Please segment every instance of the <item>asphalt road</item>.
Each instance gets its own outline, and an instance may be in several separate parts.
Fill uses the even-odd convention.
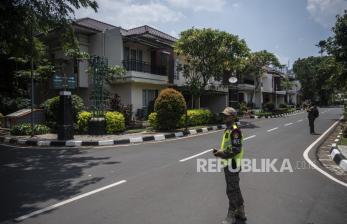
[[[21,223],[64,224],[77,223],[92,224],[131,224],[135,223],[152,224],[169,224],[173,223],[204,224],[220,223],[226,215],[227,207],[224,174],[220,172],[197,173],[197,159],[213,157],[209,149],[219,146],[222,130],[211,133],[177,140],[120,147],[105,147],[90,149],[61,149],[29,148],[25,149],[1,146],[0,154],[1,204],[0,223],[16,223],[15,218],[21,217]],[[243,129],[244,136],[249,138],[245,141],[245,157],[255,159],[258,163],[263,158],[277,159],[281,161],[289,159],[294,172],[253,172],[241,173],[241,187],[245,201],[246,212],[248,217],[247,223],[292,224],[347,223],[347,188],[333,181],[314,169],[309,167],[302,155],[304,151],[320,135],[310,135],[305,112],[285,118],[258,120]],[[320,116],[316,122],[316,131],[321,134],[339,118],[342,111],[338,108],[320,108]],[[23,216],[38,210],[38,214],[30,217]],[[315,161],[315,155],[313,151],[309,156]],[[280,161],[275,167],[282,167]]]

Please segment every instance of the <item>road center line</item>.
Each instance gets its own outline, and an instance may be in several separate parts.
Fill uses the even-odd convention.
[[[179,162],[184,162],[186,161],[197,157],[212,151],[214,149],[211,149],[204,151],[200,153],[196,154],[186,158],[179,160]],[[243,139],[246,140],[256,137],[256,135],[251,135],[253,136],[249,136],[245,138]]]
[[[294,123],[286,123],[288,124],[284,124],[284,126],[289,126],[293,124]]]
[[[204,151],[200,153],[194,155],[180,160],[180,162],[184,162],[188,160],[192,159],[199,156],[209,152],[213,150],[214,149],[210,149],[205,151]]]
[[[278,129],[278,127],[273,128],[266,131],[268,132],[271,132]]]
[[[245,138],[243,139],[246,140],[256,137],[256,135],[251,135],[253,136],[249,136]]]
[[[52,205],[47,207],[30,213],[26,215],[24,215],[14,219],[14,220],[18,222],[39,214],[49,211],[54,209],[72,202],[97,193],[116,186],[124,183],[128,181],[125,180],[121,180],[112,184],[102,187],[86,193],[76,196],[71,198]]]

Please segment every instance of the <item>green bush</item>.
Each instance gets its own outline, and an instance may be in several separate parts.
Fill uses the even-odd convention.
[[[344,127],[343,132],[343,137],[346,138],[347,138],[347,127]]]
[[[123,114],[118,112],[107,112],[105,113],[106,127],[106,132],[109,134],[113,134],[125,130],[125,119]]]
[[[212,112],[206,109],[192,109],[187,111],[188,116],[187,123],[188,126],[196,126],[205,124],[209,124],[215,122],[220,122],[222,121],[221,117],[219,117],[215,116]],[[150,126],[154,129],[158,129],[159,126],[157,118],[157,114],[158,113],[154,112],[149,115],[148,120]],[[183,127],[186,125],[185,124],[186,114],[182,115],[176,127]]]
[[[269,102],[270,103],[265,103],[263,106],[264,111],[268,112],[272,112],[275,108],[275,105],[274,104]]]
[[[158,129],[157,114],[156,112],[153,112],[149,114],[148,119],[149,124],[151,128],[156,129]]]
[[[260,112],[256,112],[255,115],[261,117],[270,116],[273,114],[270,112],[266,112],[262,111]]]
[[[88,122],[91,118],[92,117],[92,113],[87,111],[83,111],[79,113],[77,119],[77,128],[80,133],[86,133],[88,130]]]
[[[213,114],[210,110],[206,109],[192,109],[187,111],[188,118],[187,121],[187,125],[190,126],[195,126],[204,124],[208,124],[213,122],[214,115]],[[180,123],[180,127],[184,126],[185,118],[185,113],[181,118]]]
[[[28,108],[29,108],[31,104],[31,100],[27,98],[19,97],[15,98],[13,97],[7,96],[0,94],[0,112],[1,110],[4,115],[14,112],[21,109]]]
[[[10,130],[11,135],[30,135],[32,130],[31,128],[31,124],[27,123],[23,123],[15,126]],[[46,125],[40,124],[34,124],[34,133],[35,135],[39,135],[49,133],[50,129]]]
[[[289,107],[285,104],[281,104],[280,103],[279,108],[287,108]]]
[[[42,105],[44,107],[46,115],[46,119],[47,123],[51,128],[55,128],[58,117],[59,109],[59,103],[60,99],[58,95],[45,101]],[[73,112],[74,123],[76,123],[78,114],[80,112],[85,108],[82,98],[76,95],[72,95],[72,114]]]
[[[154,109],[157,114],[158,125],[158,129],[165,130],[172,130],[176,128],[182,116],[185,112],[186,108],[186,103],[184,98],[182,94],[179,92],[171,88],[167,88],[163,90],[162,90],[156,100],[155,103]]]

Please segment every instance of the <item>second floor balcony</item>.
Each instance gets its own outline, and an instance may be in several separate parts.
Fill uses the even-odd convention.
[[[171,75],[170,72],[169,66],[163,66],[152,64],[148,62],[136,60],[123,60],[122,63],[124,68],[128,71],[135,71],[140,72],[147,73],[164,76],[168,76]]]
[[[123,67],[127,70],[127,72],[124,78],[120,79],[115,79],[113,82],[114,84],[119,83],[129,82],[142,83],[162,85],[168,85],[170,82],[170,71],[168,67],[166,66],[158,66],[147,62],[135,60],[123,60],[122,63]]]

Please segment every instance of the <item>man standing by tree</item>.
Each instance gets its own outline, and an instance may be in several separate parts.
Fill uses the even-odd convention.
[[[225,178],[227,187],[226,186],[226,191],[229,201],[229,207],[226,219],[221,224],[231,224],[236,222],[235,218],[245,221],[246,219],[244,208],[244,201],[241,192],[239,184],[239,173],[242,167],[240,167],[244,152],[242,146],[242,134],[240,128],[236,125],[237,114],[236,110],[231,107],[226,107],[222,113],[227,127],[223,135],[220,150],[213,149],[213,154],[217,157],[222,158],[221,162],[224,167]]]

